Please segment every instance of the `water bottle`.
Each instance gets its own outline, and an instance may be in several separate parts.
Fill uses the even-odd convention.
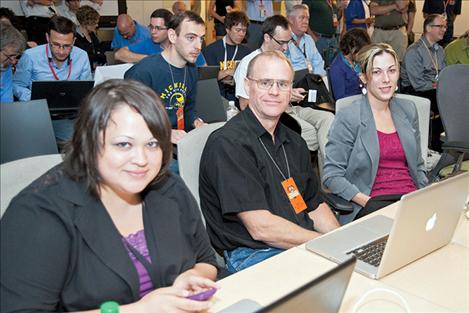
[[[227,117],[227,121],[228,121],[237,114],[238,114],[239,110],[236,108],[235,103],[234,101],[229,101],[228,103],[228,107],[226,113]]]
[[[102,303],[100,307],[100,312],[103,313],[119,313],[119,305],[117,302],[113,301],[108,301],[103,303]]]

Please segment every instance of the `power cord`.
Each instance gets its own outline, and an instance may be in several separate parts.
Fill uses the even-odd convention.
[[[411,313],[410,308],[408,302],[398,293],[392,290],[384,288],[375,288],[368,291],[360,297],[353,307],[352,312],[352,313],[356,313],[360,306],[362,306],[367,297],[368,297],[372,294],[380,292],[388,293],[391,294],[400,300],[400,301],[403,305],[406,313]]]

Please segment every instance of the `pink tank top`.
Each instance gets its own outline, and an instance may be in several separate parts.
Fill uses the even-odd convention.
[[[373,197],[381,195],[394,194],[405,194],[413,191],[417,189],[412,177],[410,176],[406,161],[405,154],[397,132],[388,134],[378,131],[377,132],[380,150],[380,155],[378,168],[375,180],[371,192],[370,196]]]

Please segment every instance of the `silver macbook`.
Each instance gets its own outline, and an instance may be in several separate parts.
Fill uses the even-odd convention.
[[[382,215],[375,216],[309,241],[306,245],[307,249],[335,262],[342,262],[353,254],[358,259],[355,271],[374,279],[378,279],[404,266],[449,243],[452,237],[460,217],[463,212],[469,189],[469,171],[406,195],[399,201],[396,215],[394,220]]]

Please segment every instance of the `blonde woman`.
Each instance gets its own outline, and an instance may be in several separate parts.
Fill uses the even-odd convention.
[[[417,112],[414,103],[394,97],[399,77],[399,63],[397,53],[388,44],[372,44],[361,49],[356,58],[360,68],[360,79],[364,85],[362,97],[338,112],[331,127],[326,148],[323,182],[331,191],[354,204],[354,210],[352,214],[342,216],[341,222],[345,223],[369,213],[400,199],[402,195],[423,187],[427,184],[424,162],[420,150],[420,137]]]

